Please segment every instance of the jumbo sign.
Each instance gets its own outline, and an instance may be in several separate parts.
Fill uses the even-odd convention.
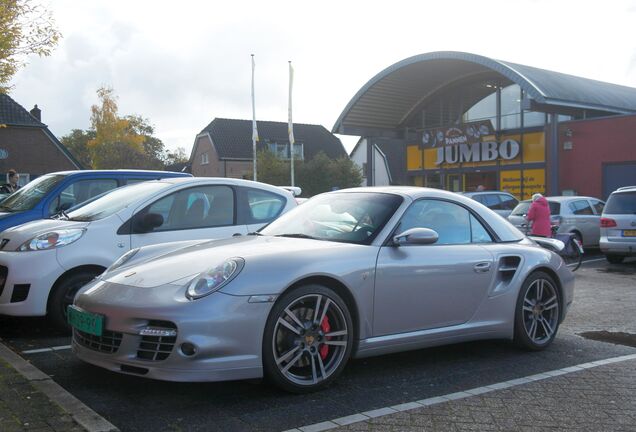
[[[510,138],[499,143],[493,141],[479,142],[468,144],[446,145],[437,148],[437,157],[435,162],[436,166],[445,163],[453,164],[465,162],[484,162],[496,160],[500,158],[506,160],[516,159],[520,152],[520,146],[518,142]]]

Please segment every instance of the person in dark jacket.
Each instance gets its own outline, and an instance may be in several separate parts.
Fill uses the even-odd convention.
[[[20,187],[18,184],[19,179],[19,175],[14,169],[10,169],[7,173],[9,183],[3,184],[5,185],[0,186],[0,193],[7,194],[11,194],[19,189]]]
[[[533,195],[532,199],[533,201],[529,209],[527,216],[527,220],[532,223],[531,231],[531,235],[546,237],[551,237],[551,231],[550,210],[548,202],[541,194],[538,193]]]

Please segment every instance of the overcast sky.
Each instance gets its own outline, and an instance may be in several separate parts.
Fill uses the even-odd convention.
[[[320,124],[330,130],[347,103],[368,80],[389,65],[414,55],[441,50],[461,51],[595,79],[636,87],[636,1],[505,0],[501,1],[369,1],[235,1],[49,0],[45,3],[52,11],[64,38],[50,58],[29,58],[29,65],[15,76],[12,96],[28,110],[37,103],[42,110],[43,120],[59,138],[75,128],[88,129],[91,105],[97,102],[95,90],[102,85],[112,86],[118,95],[120,114],[141,114],[149,119],[168,148],[184,147],[189,154],[196,134],[215,117],[251,119],[250,79],[251,75],[250,53],[256,56],[256,112],[258,120],[287,121],[288,59],[294,63],[294,122]],[[349,151],[357,139],[341,137]]]

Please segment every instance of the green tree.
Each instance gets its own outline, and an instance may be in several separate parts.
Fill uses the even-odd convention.
[[[166,150],[164,158],[163,158],[165,167],[169,167],[168,166],[180,163],[185,163],[189,161],[189,155],[185,151],[184,147],[179,147],[173,151]]]
[[[302,189],[302,195],[309,197],[321,193],[333,190],[359,186],[362,180],[362,175],[360,170],[350,159],[345,157],[335,160],[329,158],[324,152],[320,152],[310,160],[303,163],[299,164],[297,171],[297,183]]]
[[[88,142],[95,138],[95,132],[90,130],[85,131],[80,129],[73,129],[69,134],[61,138],[61,142],[81,164],[84,168],[89,169],[93,166],[90,153],[88,147]]]
[[[277,158],[273,153],[266,149],[264,150],[260,150],[257,154],[257,167],[258,181],[261,182],[279,186],[290,185],[290,167],[289,163]],[[252,175],[249,179],[253,179]]]
[[[0,5],[0,92],[6,93],[10,89],[9,82],[18,70],[26,64],[26,56],[33,54],[41,56],[48,56],[61,38],[61,34],[57,29],[51,13],[34,0],[1,0]]]

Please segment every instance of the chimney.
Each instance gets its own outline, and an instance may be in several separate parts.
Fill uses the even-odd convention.
[[[41,111],[36,104],[32,110],[31,109],[30,113],[33,117],[39,121],[41,121]]]

